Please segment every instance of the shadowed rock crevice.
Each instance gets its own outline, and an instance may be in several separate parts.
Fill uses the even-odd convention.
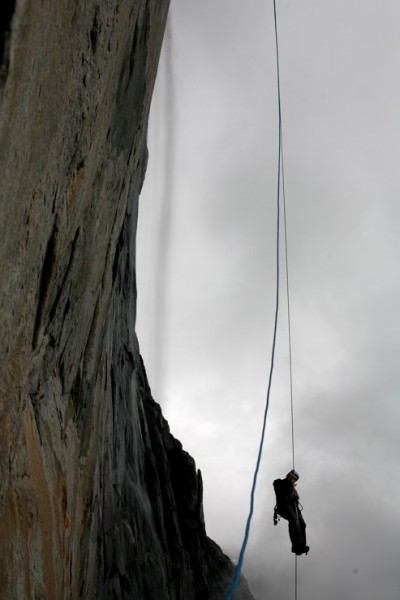
[[[12,18],[15,10],[16,0],[2,0],[0,7],[0,93],[7,77],[9,64],[9,49],[11,25]]]
[[[58,291],[49,311],[49,317],[50,321],[54,320],[60,301],[62,294],[66,292],[65,285],[71,266],[73,262],[74,256],[75,251],[80,232],[79,226],[69,246],[67,254],[67,260],[59,287]]]
[[[53,271],[55,259],[56,240],[58,231],[57,225],[55,222],[46,248],[46,249],[43,263],[40,276],[40,280],[35,321],[33,334],[32,347],[34,351],[36,346],[42,319],[43,312],[46,304],[47,294]]]
[[[90,37],[91,45],[93,53],[95,53],[97,49],[98,36],[100,32],[99,17],[98,19],[99,12],[99,8],[100,7],[96,6],[93,20],[92,27],[90,33]]]

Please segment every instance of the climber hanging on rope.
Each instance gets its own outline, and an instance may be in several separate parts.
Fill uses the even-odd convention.
[[[306,532],[305,534],[306,525],[301,513],[302,508],[299,500],[299,496],[294,484],[299,478],[298,473],[293,469],[287,474],[285,479],[276,479],[273,483],[276,496],[276,505],[274,511],[274,525],[276,525],[281,517],[288,521],[289,534],[292,544],[292,552],[298,555],[307,554],[310,548],[306,544]]]

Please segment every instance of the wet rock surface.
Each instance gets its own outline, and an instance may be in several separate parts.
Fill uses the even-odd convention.
[[[0,596],[1,600],[54,599],[216,600],[223,597],[233,573],[233,565],[216,544],[207,538],[202,511],[202,480],[194,462],[172,435],[150,392],[135,333],[136,290],[135,275],[135,236],[139,196],[147,163],[146,132],[149,109],[169,0],[40,1],[4,1],[0,53],[0,392]],[[250,600],[252,596],[243,580],[237,599]]]

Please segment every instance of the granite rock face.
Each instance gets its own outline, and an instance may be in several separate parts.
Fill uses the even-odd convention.
[[[147,162],[146,137],[147,120],[169,0],[71,0],[53,1],[4,0],[0,9],[0,375],[0,599],[4,600],[130,599],[141,600],[216,600],[223,597],[233,573],[233,564],[206,535],[202,509],[202,480],[193,460],[171,434],[158,406],[152,399],[135,333],[136,290],[135,275],[135,238],[138,202]],[[252,596],[243,580],[236,600],[251,600]]]

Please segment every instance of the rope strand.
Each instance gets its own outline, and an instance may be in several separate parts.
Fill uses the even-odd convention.
[[[287,217],[284,166],[283,137],[281,100],[280,77],[279,48],[277,19],[276,0],[274,0],[274,17],[275,35],[276,53],[277,75],[278,99],[279,123],[279,146],[281,155],[279,163],[281,167],[283,207],[284,234],[285,256],[286,289],[287,307],[288,335],[289,357],[290,389],[291,434],[292,448],[292,459],[293,469],[295,469],[295,448],[294,423],[293,377],[292,354],[291,320],[290,305],[289,269],[288,252]],[[295,555],[294,593],[295,600],[297,600],[298,592],[298,570],[297,555]]]
[[[239,556],[239,559],[235,569],[234,577],[226,596],[226,600],[231,600],[234,592],[239,583],[245,553],[250,533],[251,523],[254,510],[256,484],[261,460],[265,436],[267,417],[269,407],[272,378],[274,368],[274,364],[276,344],[279,307],[280,255],[279,249],[280,245],[280,191],[281,159],[281,150],[279,145],[278,160],[278,175],[277,196],[276,203],[277,207],[276,264],[276,299],[273,338],[268,386],[264,413],[262,430],[257,459],[250,496],[250,508],[246,524],[245,532]]]
[[[270,367],[269,378],[263,421],[261,436],[250,496],[250,508],[247,519],[244,537],[241,548],[238,562],[235,569],[234,577],[226,596],[226,600],[231,600],[234,592],[239,583],[245,553],[249,537],[254,508],[256,484],[261,460],[266,428],[266,424],[270,398],[270,394],[274,364],[278,321],[279,307],[280,267],[280,208],[281,170],[282,151],[281,150],[281,120],[280,97],[280,92],[278,93],[279,113],[279,132],[278,155],[277,185],[276,200],[277,219],[276,220],[276,295],[274,327]],[[276,26],[276,17],[275,19],[275,28]]]
[[[286,206],[284,174],[282,120],[279,54],[276,1],[273,0],[274,16],[277,75],[279,132],[278,139],[278,160],[276,201],[277,213],[276,236],[276,297],[274,327],[271,357],[269,377],[261,436],[250,496],[250,507],[246,523],[244,537],[241,548],[233,579],[226,596],[226,600],[232,600],[233,594],[239,583],[245,553],[250,533],[251,523],[254,511],[255,493],[265,436],[267,418],[274,365],[279,308],[280,268],[280,221],[281,187],[283,199],[284,235],[286,282],[289,341],[290,390],[292,434],[292,447],[293,469],[295,467],[294,426],[293,397],[292,366],[289,285],[288,252],[286,214]],[[297,600],[297,554],[295,560],[295,600]]]
[[[278,99],[279,123],[279,131],[281,158],[280,162],[281,166],[282,195],[283,203],[284,240],[285,250],[286,295],[287,301],[288,336],[289,356],[290,388],[291,424],[292,450],[292,457],[293,469],[295,469],[295,451],[294,428],[294,414],[293,391],[292,345],[291,326],[290,299],[289,276],[288,246],[287,223],[286,198],[285,183],[284,160],[283,133],[283,124],[281,102],[280,75],[279,49],[276,4],[276,0],[274,0],[274,15],[275,31],[276,53],[277,75]]]

